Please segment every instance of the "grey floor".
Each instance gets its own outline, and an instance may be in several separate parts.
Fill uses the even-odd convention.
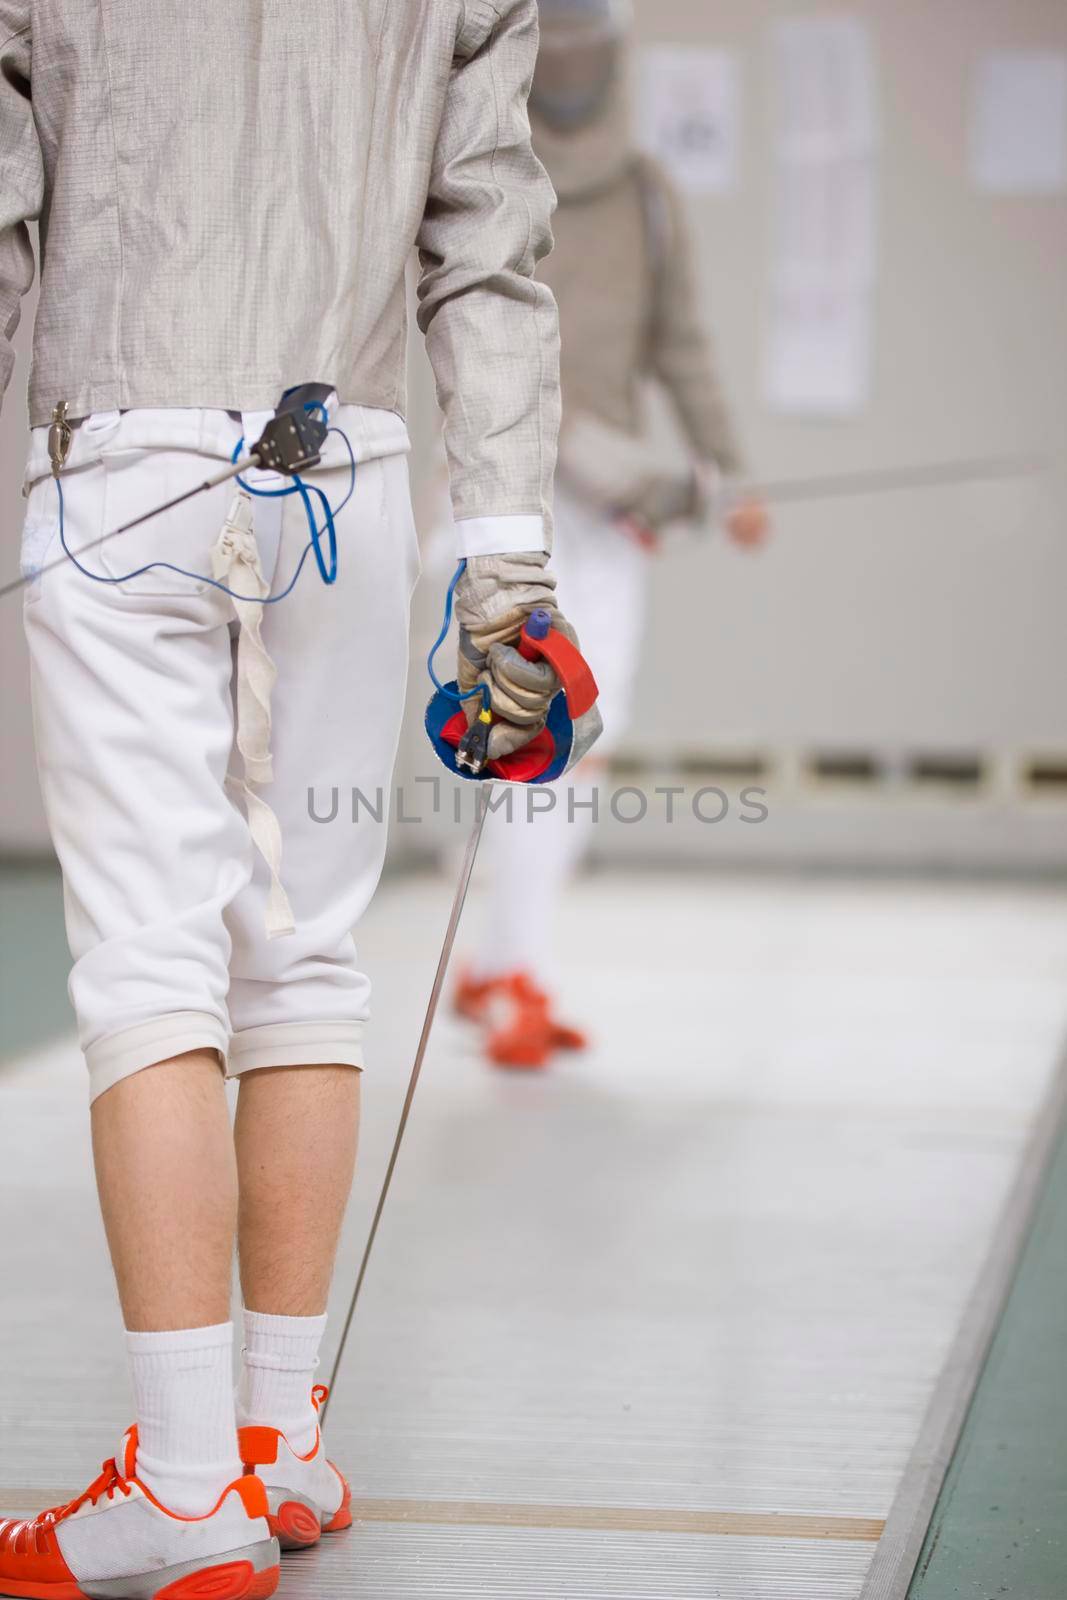
[[[1067,892],[1021,888],[636,876],[588,879],[574,894],[563,928],[571,1014],[596,1024],[597,1047],[540,1077],[498,1075],[481,1066],[464,1026],[446,1018],[433,1047],[331,1422],[331,1451],[353,1479],[360,1520],[355,1532],[287,1563],[281,1596],[465,1596],[797,1600],[855,1597],[1067,1028]],[[5,1221],[5,1287],[0,1374],[0,1510],[26,1512],[83,1486],[128,1419],[125,1374],[88,1161],[83,1083],[74,1042],[67,1036],[0,1067],[0,1193]],[[449,895],[440,881],[413,879],[387,885],[362,936],[378,984],[362,1170],[346,1234],[335,1333],[399,1109]]]

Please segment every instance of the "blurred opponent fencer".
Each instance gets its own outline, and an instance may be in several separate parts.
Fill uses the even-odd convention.
[[[636,147],[632,127],[629,62],[630,13],[623,0],[540,0],[541,42],[530,107],[534,146],[558,192],[554,253],[539,273],[556,294],[561,320],[563,420],[556,488],[555,562],[574,622],[598,681],[605,734],[596,754],[572,772],[573,802],[561,784],[552,810],[530,817],[526,794],[512,794],[512,811],[491,817],[485,836],[491,901],[482,944],[455,992],[457,1010],[485,1027],[488,1057],[502,1066],[541,1067],[558,1048],[581,1048],[584,1035],[557,1020],[550,997],[552,924],[556,902],[590,837],[597,768],[626,730],[644,623],[649,564],[659,531],[675,522],[710,523],[723,506],[725,531],[738,546],[759,547],[768,533],[768,518],[761,502],[729,497],[729,481],[741,472],[741,460],[699,303],[698,271],[681,197],[662,168]],[[690,460],[683,468],[652,439],[643,401],[649,379],[663,387],[673,407]]]

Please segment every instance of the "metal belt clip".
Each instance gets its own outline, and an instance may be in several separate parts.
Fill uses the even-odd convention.
[[[53,477],[58,479],[65,465],[72,442],[72,430],[67,418],[68,401],[59,402],[54,408],[48,434],[48,450]]]

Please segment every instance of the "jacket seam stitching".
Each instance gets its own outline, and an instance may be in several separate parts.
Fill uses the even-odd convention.
[[[382,45],[392,1],[387,0],[382,10],[375,42],[375,63],[374,86],[370,111],[370,125],[373,130],[379,99],[379,73],[377,69],[381,59]],[[405,364],[403,355],[397,367],[389,408],[395,411],[399,405],[406,378]],[[367,176],[369,172],[373,139],[368,139],[363,172],[363,193],[367,192]],[[360,234],[359,249],[357,259],[357,282],[359,277],[366,244],[366,229],[362,228]],[[405,302],[404,317],[408,313]]]
[[[124,365],[121,358],[123,321],[126,283],[126,254],[119,168],[118,145],[115,117],[114,83],[108,30],[105,19],[107,5],[105,0],[101,12],[103,48],[107,71],[108,99],[108,119],[111,138],[115,189],[116,232],[118,243],[119,266],[113,350],[112,381],[118,384],[122,393],[126,393],[127,381]]]
[[[486,12],[490,13],[492,18],[485,30],[485,34],[472,51],[472,55],[476,54],[486,43],[493,30],[504,19],[504,10],[496,0],[480,0]],[[470,6],[467,0],[462,0],[463,17],[462,32],[465,32],[470,16]],[[479,20],[484,23],[486,19],[484,13]]]
[[[537,465],[538,469],[537,490],[543,516],[547,508],[545,504],[544,421],[544,350],[540,326],[540,309],[536,302],[537,289],[532,273],[527,280],[535,296],[532,305],[537,367]],[[491,51],[489,57],[490,76],[492,81],[496,122],[496,136],[490,164],[494,181],[502,193],[504,188],[497,176],[497,161],[503,133],[499,88],[496,66]],[[521,196],[527,219],[527,234],[522,253],[523,263],[529,254],[533,231],[533,215],[531,206],[525,195]],[[502,18],[499,10],[493,5],[498,21]]]

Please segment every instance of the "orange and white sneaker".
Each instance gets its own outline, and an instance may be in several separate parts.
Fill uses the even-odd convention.
[[[579,1030],[561,1023],[554,1016],[551,998],[527,973],[517,972],[500,980],[499,995],[504,1004],[486,1042],[487,1053],[492,1063],[503,1067],[536,1069],[546,1066],[552,1054],[558,1050],[580,1050],[586,1048],[587,1039]]]
[[[477,979],[465,970],[461,975],[453,991],[453,1007],[456,1014],[473,1022],[485,1022],[490,1007],[504,980],[499,978]]]
[[[259,1480],[246,1476],[229,1485],[210,1514],[197,1518],[182,1517],[166,1509],[136,1477],[137,1432],[128,1430],[117,1458],[105,1463],[98,1479],[76,1500],[43,1513],[31,1521],[0,1521],[0,1596],[29,1600],[265,1600],[277,1590],[280,1572],[279,1547],[268,1526],[266,1496]]]
[[[283,1550],[305,1548],[318,1542],[322,1533],[342,1532],[352,1526],[351,1491],[344,1477],[326,1456],[321,1431],[317,1429],[314,1449],[306,1455],[297,1455],[281,1431],[269,1427],[249,1425],[238,1430],[240,1457],[248,1472],[254,1472],[266,1490],[269,1526]],[[316,1411],[320,1410],[330,1391],[322,1384],[311,1391]]]
[[[580,1030],[556,1020],[550,997],[527,972],[518,971],[479,981],[465,973],[454,991],[454,1008],[458,1014],[487,1028],[486,1052],[492,1063],[504,1067],[538,1069],[546,1066],[553,1053],[559,1050],[581,1050],[587,1047],[587,1038]]]

